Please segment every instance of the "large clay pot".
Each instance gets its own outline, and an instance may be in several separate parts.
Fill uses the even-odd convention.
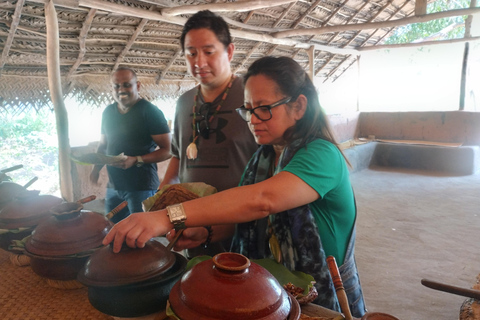
[[[27,190],[22,186],[13,182],[8,181],[4,181],[0,183],[0,209],[1,209],[9,202],[15,198],[15,196]]]
[[[252,262],[243,255],[228,252],[218,254],[211,259],[199,263],[183,275],[182,279],[175,284],[169,296],[170,307],[177,317],[183,320],[223,319],[238,320],[260,319],[265,320],[297,320],[300,316],[300,308],[298,302],[286,292],[273,275],[261,266]]]
[[[377,312],[368,312],[360,319],[363,320],[399,320],[399,319],[389,314]]]
[[[6,180],[0,180],[0,210],[9,202],[14,200],[17,196],[25,192],[29,186],[39,179],[36,177],[29,181],[26,185],[22,186],[16,183]],[[24,167],[22,166],[13,167],[2,171],[0,171],[0,178],[2,177],[2,173],[6,172],[11,171],[17,168]],[[36,191],[37,195],[40,191]],[[7,177],[4,174],[3,177]]]
[[[187,263],[186,258],[179,254],[170,251],[162,244],[155,240],[151,240],[142,248],[133,249],[124,246],[119,253],[114,253],[111,246],[104,247],[96,251],[89,259],[78,275],[78,280],[88,287],[88,297],[91,304],[98,310],[106,314],[117,317],[139,317],[155,313],[166,308],[166,304],[171,289],[184,272]]]
[[[0,229],[3,229],[0,233],[0,248],[8,251],[12,240],[21,240],[31,234],[33,230],[39,223],[52,215],[51,208],[63,202],[63,199],[50,195],[39,195],[37,191],[28,191],[24,190],[21,194],[17,195],[15,199],[7,203],[0,211]]]
[[[102,246],[103,239],[113,225],[105,216],[99,213],[87,210],[83,210],[83,205],[78,202],[66,202],[52,208],[52,215],[47,219],[39,224],[32,233],[31,237],[27,241],[25,247],[27,255],[31,257],[31,267],[34,272],[43,277],[55,280],[75,280],[79,272],[93,252]]]

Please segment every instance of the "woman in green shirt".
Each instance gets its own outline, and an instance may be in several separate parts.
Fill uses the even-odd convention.
[[[296,61],[286,57],[264,57],[253,63],[244,78],[245,86],[245,105],[237,109],[240,116],[246,121],[257,143],[261,145],[248,164],[239,187],[230,189],[154,212],[135,214],[115,225],[105,239],[104,245],[114,241],[114,251],[118,253],[124,241],[129,247],[142,247],[150,238],[168,233],[167,238],[171,239],[176,232],[171,228],[186,228],[175,248],[182,249],[194,247],[209,241],[220,241],[226,236],[217,226],[236,224],[235,234],[232,250],[253,259],[273,257],[282,262],[287,268],[304,272],[313,276],[319,297],[314,302],[330,309],[340,311],[333,284],[326,262],[327,255],[333,255],[339,263],[340,272],[353,316],[360,317],[366,312],[354,256],[356,209],[346,161],[337,145],[328,124],[328,120],[321,108],[314,85],[306,73]],[[215,232],[210,235],[209,228],[201,227],[216,225]],[[271,243],[278,250],[270,250]]]

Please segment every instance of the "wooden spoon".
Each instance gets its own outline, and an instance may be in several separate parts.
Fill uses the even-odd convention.
[[[166,246],[168,247],[166,247],[168,251],[170,251],[178,240],[182,234],[184,230],[185,229],[179,229],[181,230],[177,231],[175,236],[173,240]]]
[[[353,320],[353,318],[350,310],[347,296],[343,286],[343,282],[341,278],[335,258],[335,257],[331,256],[327,256],[327,262],[328,266],[336,291],[337,296],[342,312],[345,316],[345,320]]]
[[[480,300],[480,290],[470,289],[463,288],[433,281],[431,280],[426,279],[422,279],[421,282],[424,286],[437,290],[454,294],[462,296],[476,299]]]
[[[121,203],[107,214],[106,217],[106,218],[110,220],[113,216],[119,212],[128,205],[128,202],[126,201],[124,201]]]

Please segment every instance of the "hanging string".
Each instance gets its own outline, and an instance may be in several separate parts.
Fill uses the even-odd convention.
[[[197,158],[198,152],[198,146],[197,148],[199,134],[197,134],[196,129],[196,119],[197,99],[200,93],[200,86],[199,84],[196,94],[194,98],[194,103],[192,113],[193,111],[192,130],[192,142],[188,146],[186,152],[188,159],[193,160]],[[217,106],[214,112],[206,121],[209,123],[211,123],[216,115],[223,105],[228,95],[229,91],[232,86],[235,77],[233,74],[228,85],[223,93],[222,98],[220,102]]]

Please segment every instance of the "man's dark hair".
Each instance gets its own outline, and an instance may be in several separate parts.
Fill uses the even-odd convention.
[[[223,18],[219,16],[208,10],[204,10],[198,12],[189,18],[184,26],[180,39],[182,50],[184,53],[185,49],[185,39],[186,35],[190,30],[195,29],[200,29],[205,28],[211,30],[215,34],[218,39],[224,46],[226,49],[232,42],[232,41],[228,25]]]
[[[136,83],[137,79],[137,75],[136,72],[132,69],[128,67],[122,66],[115,69],[115,70],[112,74],[112,75],[119,71],[130,71],[132,73],[133,77]]]

